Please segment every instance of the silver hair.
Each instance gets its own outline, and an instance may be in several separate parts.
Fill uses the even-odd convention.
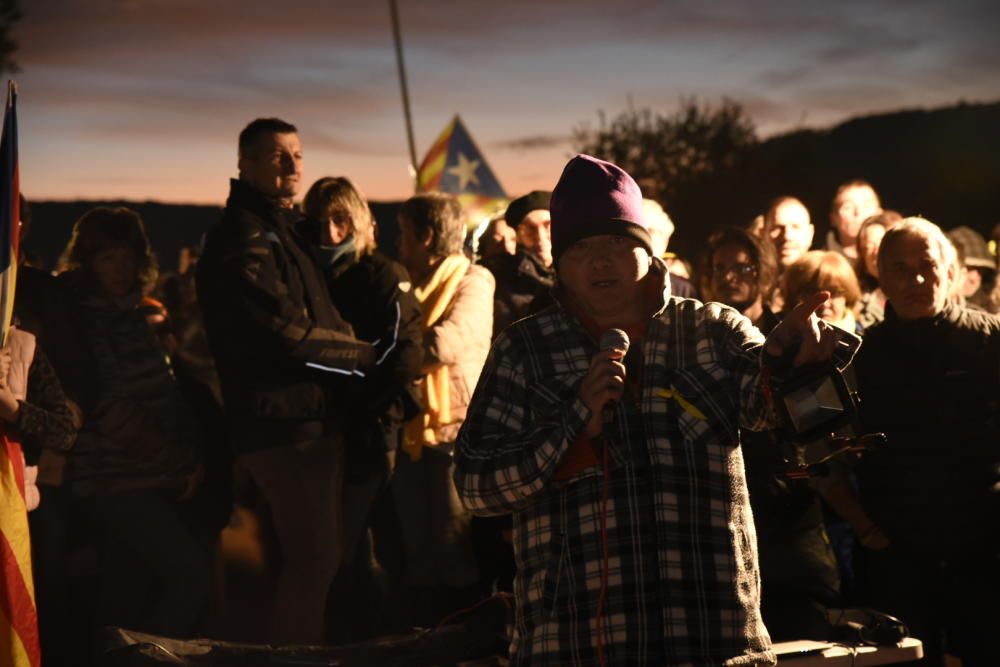
[[[954,246],[941,229],[935,224],[921,217],[907,217],[886,231],[879,247],[877,261],[880,272],[885,263],[890,247],[894,245],[897,239],[904,237],[919,238],[925,240],[931,248],[936,248],[939,257],[945,267],[957,266],[957,253]]]

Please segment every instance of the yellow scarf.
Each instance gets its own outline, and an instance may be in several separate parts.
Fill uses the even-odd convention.
[[[450,390],[449,368],[446,364],[417,380],[425,409],[423,414],[412,420],[407,426],[404,439],[404,449],[413,462],[421,459],[423,446],[438,444],[436,429],[451,422]],[[423,332],[429,331],[438,322],[452,303],[460,281],[466,274],[471,263],[464,255],[450,255],[442,261],[429,279],[422,285],[414,289],[414,293],[421,307]]]

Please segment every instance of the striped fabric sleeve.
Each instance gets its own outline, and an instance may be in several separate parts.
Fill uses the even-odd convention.
[[[562,456],[576,436],[583,431],[591,411],[577,396],[544,420],[531,410],[528,390],[523,373],[514,360],[515,356],[508,337],[502,334],[494,345],[472,399],[467,416],[458,438],[455,456],[455,483],[463,505],[473,513],[486,516],[510,513],[526,507],[549,483]]]
[[[762,355],[766,354],[763,348],[765,338],[750,320],[730,308],[722,308],[713,323],[712,337],[723,367],[730,371],[732,381],[737,383],[736,390],[739,396],[740,414],[740,426],[753,431],[761,431],[777,426],[777,416],[767,403],[762,386]]]

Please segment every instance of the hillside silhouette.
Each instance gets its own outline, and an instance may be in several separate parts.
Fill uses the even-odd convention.
[[[904,111],[854,118],[827,130],[804,130],[776,136],[754,146],[739,172],[705,184],[683,202],[663,202],[678,226],[672,248],[693,259],[710,231],[727,224],[743,224],[762,212],[773,198],[786,194],[798,196],[809,209],[817,228],[816,243],[821,243],[828,228],[828,206],[838,184],[857,177],[870,181],[881,195],[884,206],[908,215],[923,215],[946,229],[965,224],[986,235],[1000,220],[1000,102],[988,104],[964,104],[932,110]],[[175,269],[181,247],[197,245],[206,229],[221,217],[221,206],[178,205],[153,202],[98,201],[32,202],[34,224],[25,248],[51,269],[70,237],[73,224],[86,210],[98,205],[128,206],[141,214],[163,269]],[[381,248],[391,251],[395,246],[397,202],[371,203],[379,227]],[[25,183],[26,193],[30,198],[30,183]]]
[[[830,202],[838,184],[857,177],[870,181],[881,195],[883,206],[908,215],[921,215],[947,229],[966,224],[986,235],[1000,219],[1000,103],[985,105],[964,105],[929,111],[907,111],[852,119],[827,131],[801,131],[776,137],[760,144],[751,158],[753,188],[761,193],[744,213],[751,216],[764,209],[772,198],[785,194],[797,195],[810,210],[818,233],[827,231]]]

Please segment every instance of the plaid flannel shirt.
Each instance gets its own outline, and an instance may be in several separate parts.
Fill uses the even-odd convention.
[[[605,414],[605,432],[610,454],[607,513],[608,585],[601,632],[608,665],[734,665],[773,664],[775,659],[759,612],[760,588],[755,535],[737,429],[762,430],[776,421],[762,391],[761,362],[763,335],[735,310],[718,304],[671,298],[655,312],[641,347],[643,367],[639,402],[626,397]],[[507,329],[494,344],[457,443],[455,481],[460,496],[468,509],[480,515],[514,513],[516,619],[510,651],[515,665],[598,665],[596,624],[602,565],[601,511],[602,469],[593,466],[560,483],[552,480],[557,463],[589,420],[589,410],[578,397],[579,386],[599,345],[575,318],[558,304]]]

